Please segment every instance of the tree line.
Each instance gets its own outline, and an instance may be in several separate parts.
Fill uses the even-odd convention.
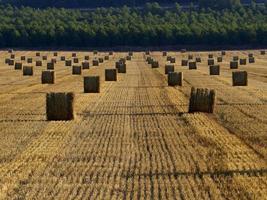
[[[191,8],[185,12],[178,3],[171,9],[163,9],[156,3],[147,5],[143,10],[131,8],[125,6],[121,8],[102,8],[91,11],[84,11],[73,9],[59,9],[55,8],[37,9],[26,7],[19,8],[10,6],[0,6],[0,47],[94,47],[131,46],[142,46],[189,45],[245,45],[249,44],[258,45],[267,45],[267,5],[253,5],[249,7],[238,6],[233,9],[214,10],[209,8]]]

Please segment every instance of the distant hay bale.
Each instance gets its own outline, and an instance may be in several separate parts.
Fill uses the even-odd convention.
[[[197,69],[197,63],[195,62],[189,62],[189,70],[192,70]]]
[[[54,51],[53,56],[57,57],[59,55],[57,54],[59,53],[55,52]]]
[[[13,53],[13,49],[8,49],[8,53]]]
[[[249,63],[255,63],[255,57],[249,57]]]
[[[75,75],[81,75],[82,74],[82,70],[81,66],[73,66],[72,69],[72,74]]]
[[[23,76],[33,76],[33,67],[31,66],[23,66]]]
[[[246,71],[235,71],[237,72],[232,72],[232,78],[233,86],[247,86],[248,84],[248,75]]]
[[[183,83],[183,73],[181,72],[171,72],[169,73],[168,74],[168,85],[171,86],[175,86],[179,85],[177,86],[181,86],[183,85],[182,81]]]
[[[15,54],[11,54],[10,57],[11,59],[15,59]]]
[[[183,60],[185,59],[181,60],[181,66],[188,66],[188,60]]]
[[[36,66],[42,66],[42,61],[38,60],[36,62]]]
[[[117,69],[118,69],[118,73],[126,73],[126,63],[120,62],[119,61],[119,65]]]
[[[82,63],[82,69],[89,69],[90,67],[90,66],[89,62],[85,61],[83,62]]]
[[[214,58],[213,57],[213,54],[209,54],[208,57],[210,59]]]
[[[79,63],[79,59],[75,57],[73,59],[73,63]]]
[[[126,58],[126,60],[129,60],[130,61],[132,57],[128,55]]]
[[[54,70],[54,65],[56,65],[52,62],[48,62],[47,65],[47,70]]]
[[[36,56],[39,57],[40,56],[40,52],[36,52]]]
[[[214,59],[208,59],[208,63],[209,67],[210,65],[214,65],[215,62]]]
[[[54,84],[55,82],[55,72],[53,71],[42,71],[41,80],[42,84]]]
[[[171,63],[175,63],[176,62],[176,58],[175,57],[171,57],[170,62]]]
[[[147,57],[147,60],[148,64],[152,64],[153,60],[153,58],[149,57]]]
[[[226,51],[221,51],[221,55],[224,56],[226,55]]]
[[[22,68],[22,63],[20,62],[16,62],[15,65],[14,69],[17,70],[21,70]]]
[[[99,60],[94,59],[93,62],[93,66],[99,66]]]
[[[214,111],[215,103],[216,99],[216,95],[214,90],[210,90],[205,88],[199,88],[195,89],[193,86],[191,89],[191,92],[189,106],[189,113],[200,112],[213,113]]]
[[[182,53],[186,53],[188,51],[185,49],[181,49],[180,52]]]
[[[265,50],[261,50],[260,53],[261,55],[265,55],[266,53],[266,51]]]
[[[126,63],[126,58],[120,58],[119,61],[123,63]]]
[[[31,58],[27,58],[27,63],[32,63],[33,61],[33,59]]]
[[[46,96],[46,110],[47,120],[51,121],[54,120],[73,120],[75,115],[74,112],[74,100],[75,96],[74,93],[48,93]]]
[[[104,59],[102,58],[98,58],[99,62],[99,63],[103,63],[104,61]]]
[[[51,62],[55,64],[56,62],[57,64],[57,59],[56,58],[52,58],[51,61]]]
[[[220,66],[218,65],[211,65],[210,67],[209,65],[210,71],[210,75],[220,75]]]
[[[171,61],[172,56],[171,58],[171,56],[167,56],[166,60],[169,61]]]
[[[66,59],[66,57],[65,56],[61,56],[60,59],[61,61],[65,61]]]
[[[159,62],[158,61],[154,61],[151,63],[151,67],[154,68],[159,68]]]
[[[65,66],[72,66],[72,60],[66,60],[65,62]]]
[[[47,60],[47,56],[42,56],[42,60]]]
[[[246,65],[247,63],[247,59],[245,58],[241,59],[240,58],[239,64],[242,65]]]
[[[223,61],[223,57],[217,57],[217,62],[222,62]]]
[[[249,53],[248,55],[249,59],[250,57],[254,57],[253,53]]]
[[[150,53],[151,52],[147,51],[146,50],[145,55],[150,55]]]
[[[195,61],[199,63],[201,63],[202,59],[201,61],[201,57],[196,57]]]
[[[26,56],[21,56],[21,61],[25,61],[26,60]]]
[[[239,57],[237,56],[233,56],[233,61],[238,61],[239,59]]]
[[[188,54],[190,55],[188,55],[188,60],[192,60],[193,59],[193,55]]]
[[[99,51],[95,50],[93,52],[94,55],[98,54],[98,52]]]
[[[165,65],[165,74],[167,74],[171,72],[174,72],[174,65]]]
[[[15,63],[16,62],[12,59],[9,59],[8,65],[11,66],[13,66]]]
[[[109,55],[113,55],[113,52],[111,51],[110,50]]]
[[[163,52],[162,53],[162,54],[164,57],[167,56],[167,52],[165,51]]]
[[[133,52],[129,52],[128,55],[129,56],[133,56]]]
[[[105,81],[117,81],[117,69],[105,69]]]
[[[76,53],[72,53],[72,57],[77,57],[77,54]]]
[[[9,64],[10,58],[6,58],[5,60],[5,64]]]
[[[100,77],[98,76],[86,76],[88,77],[84,77],[84,93],[99,93],[100,91]]]
[[[86,55],[85,57],[84,55],[84,60],[87,60],[88,61],[90,57],[88,56],[90,55]]]
[[[230,69],[238,69],[238,62],[236,61],[231,61],[230,64]]]

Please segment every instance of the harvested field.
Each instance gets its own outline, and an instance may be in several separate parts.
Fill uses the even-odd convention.
[[[72,67],[65,66],[65,61],[60,61],[60,56],[65,56],[66,60],[72,60],[72,52],[57,52],[57,61],[54,67],[56,78],[56,84],[41,84],[41,72],[46,70],[47,62],[43,60],[43,66],[35,67],[35,61],[39,59],[34,51],[13,51],[16,61],[34,68],[34,76],[23,76],[21,70],[14,70],[14,66],[7,65],[4,60],[11,55],[6,51],[0,51],[0,82],[1,88],[0,97],[0,199],[198,199],[267,199],[267,56],[256,51],[227,51],[220,64],[220,76],[210,76],[208,61],[208,54],[214,55],[215,65],[220,52],[165,52],[169,56],[175,57],[174,72],[183,72],[183,86],[169,87],[165,71],[166,59],[161,52],[150,52],[150,56],[159,63],[159,68],[152,68],[146,61],[145,52],[134,52],[130,60],[126,61],[127,73],[117,73],[117,81],[105,81],[105,69],[114,69],[117,61],[121,58],[126,58],[129,52],[116,52],[97,66],[93,65],[93,59],[107,56],[110,52],[76,52],[76,57],[82,62],[89,55],[90,68],[82,71],[82,75],[72,76]],[[50,92],[75,92],[75,119],[71,121],[46,121],[46,94]],[[191,87],[214,89],[216,93],[216,103],[214,113],[188,113],[188,109]],[[249,86],[232,87],[232,72],[237,70],[229,68],[233,56],[246,57],[252,52],[256,62],[240,66],[238,70],[248,71]],[[83,76],[100,76],[100,93],[84,93]],[[189,66],[181,66],[182,59],[187,59],[189,54],[201,58],[202,62],[197,64],[197,70],[189,70]],[[53,52],[43,52],[41,56],[47,56],[49,61],[54,57]],[[32,64],[20,60],[22,55],[33,59]]]

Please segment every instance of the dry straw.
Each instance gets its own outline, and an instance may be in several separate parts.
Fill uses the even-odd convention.
[[[231,61],[230,64],[230,69],[238,69],[238,62],[236,61]]]
[[[165,65],[165,74],[167,74],[171,72],[174,72],[174,65]]]
[[[217,62],[222,62],[223,61],[223,57],[217,57]]]
[[[163,56],[167,56],[167,52],[165,50],[162,54]]]
[[[93,66],[99,66],[99,60],[95,59],[93,61]]]
[[[201,61],[201,57],[196,57],[195,61],[199,63],[201,63],[202,59]]]
[[[209,67],[210,65],[214,65],[215,62],[214,59],[208,59],[208,63]]]
[[[84,56],[84,60],[89,60],[90,56],[89,58],[89,55],[85,55],[87,56]]]
[[[65,66],[72,66],[72,60],[66,60],[65,62]]]
[[[181,72],[171,72],[169,73],[168,74],[168,85],[171,86],[175,86],[179,85],[177,86],[182,86],[183,82],[183,73]]]
[[[189,62],[189,70],[193,70],[197,69],[197,63],[195,62]]]
[[[210,69],[210,75],[220,75],[220,66],[218,65],[213,65],[209,67]]]
[[[42,66],[42,61],[38,60],[37,62],[36,60],[36,66]]]
[[[13,66],[15,63],[16,62],[12,59],[9,59],[8,64],[9,66]]]
[[[79,63],[79,59],[75,57],[73,59],[74,64],[75,63]]]
[[[32,63],[33,61],[33,59],[31,58],[27,58],[27,63]]]
[[[117,81],[117,69],[105,69],[105,81]]]
[[[47,70],[54,70],[54,63],[52,62],[48,62],[47,65]]]
[[[240,58],[239,64],[242,65],[246,65],[247,61],[247,59],[245,58],[241,59]]]
[[[33,74],[33,67],[31,66],[23,66],[23,76],[32,76]]]
[[[249,59],[249,63],[255,63],[255,57],[249,57],[248,61]]]
[[[119,61],[119,65],[117,69],[118,69],[118,73],[126,73],[126,63],[120,62]]]
[[[181,66],[188,66],[188,60],[183,59],[181,62]]]
[[[89,62],[85,61],[83,62],[82,63],[82,69],[89,69],[90,67],[90,66]]]
[[[99,93],[100,91],[100,77],[98,76],[86,76],[88,77],[84,77],[84,93]]]
[[[65,56],[61,56],[60,59],[61,61],[65,61],[66,59],[66,57]]]
[[[159,68],[159,62],[158,61],[154,61],[151,63],[151,67],[154,68]]]
[[[46,96],[46,108],[47,120],[51,121],[54,120],[73,120],[74,118],[74,103],[75,97],[74,93],[48,93]]]
[[[197,88],[192,87],[191,90],[190,100],[189,105],[189,113],[197,112],[201,112],[212,113],[214,112],[215,103],[216,99],[215,91],[214,90],[210,90],[206,88]]]
[[[42,84],[54,84],[55,82],[55,72],[53,71],[42,71],[41,80]]]
[[[232,78],[233,86],[247,86],[248,84],[248,75],[246,71],[235,71],[237,72],[232,72]]]

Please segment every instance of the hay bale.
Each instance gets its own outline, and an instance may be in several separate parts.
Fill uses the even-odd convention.
[[[100,80],[99,76],[86,76],[88,77],[84,77],[84,93],[99,93],[100,91]]]
[[[51,121],[54,120],[73,120],[75,115],[74,112],[74,100],[75,96],[74,93],[48,93],[46,96],[46,110],[47,120]]]
[[[85,55],[87,56],[84,56],[84,60],[89,60],[90,56],[89,58],[89,55]]]
[[[210,75],[220,75],[220,66],[218,65],[212,65],[210,66],[209,67],[210,71]]]
[[[40,52],[36,52],[36,56],[39,57],[40,56]]]
[[[95,49],[93,52],[94,55],[97,55],[98,53],[97,49],[96,51]]]
[[[210,59],[214,58],[213,57],[213,54],[209,54],[208,57]]]
[[[82,70],[81,66],[73,66],[72,69],[72,74],[75,75],[81,75],[82,74]]]
[[[226,55],[226,51],[221,51],[221,55],[224,56]]]
[[[93,61],[93,66],[99,66],[99,60],[95,59]]]
[[[14,69],[17,70],[21,70],[22,68],[22,63],[20,62],[16,62],[15,65]]]
[[[66,59],[66,57],[65,56],[61,56],[60,59],[61,61],[65,61]]]
[[[72,56],[73,58],[78,56],[77,55],[76,53],[72,53]]]
[[[110,50],[109,55],[113,55],[113,52],[111,51]]]
[[[175,63],[176,62],[176,58],[175,57],[171,57],[170,62],[171,63]]]
[[[174,65],[165,65],[165,74],[167,74],[171,72],[174,72]]]
[[[249,63],[255,63],[255,57],[249,57]]]
[[[117,81],[117,69],[105,69],[105,81]]]
[[[197,63],[195,62],[189,62],[189,70],[193,70],[197,69]]]
[[[239,57],[237,56],[233,56],[233,61],[238,61],[239,59]]]
[[[42,56],[42,60],[47,60],[47,56]]]
[[[13,49],[8,49],[8,53],[13,53]]]
[[[79,63],[79,59],[75,57],[73,59],[73,63]]]
[[[210,90],[205,88],[199,88],[195,89],[193,86],[191,89],[191,92],[189,106],[189,113],[200,112],[213,113],[214,111],[215,103],[216,99],[216,95],[214,90]]]
[[[55,72],[53,71],[42,71],[41,80],[42,84],[54,84],[55,82]]]
[[[167,52],[165,51],[163,52],[162,53],[162,54],[164,57],[167,56]]]
[[[25,61],[26,60],[26,56],[21,56],[21,61]]]
[[[146,50],[145,55],[150,55],[150,53],[151,52],[147,51]]]
[[[11,59],[15,59],[15,54],[11,54],[10,57]]]
[[[16,62],[12,59],[9,59],[8,65],[11,66],[13,66],[15,63]]]
[[[208,63],[209,67],[210,65],[214,65],[215,62],[214,59],[208,59]]]
[[[152,64],[153,60],[153,58],[149,57],[147,59],[148,64]]]
[[[254,57],[253,53],[249,53],[248,55],[249,59],[250,57]]]
[[[131,60],[131,56],[128,55],[126,58],[126,60],[130,60],[129,61]]]
[[[261,55],[265,55],[266,53],[266,51],[265,50],[261,50],[260,53]]]
[[[133,52],[129,52],[128,55],[129,56],[133,56]]]
[[[188,60],[192,60],[193,59],[193,55],[188,55]]]
[[[244,59],[240,59],[239,64],[242,65],[246,65],[247,61],[247,59],[245,57]]]
[[[33,61],[33,59],[31,58],[27,58],[27,63],[32,63]]]
[[[196,57],[195,61],[198,63],[201,63],[202,59],[201,61],[201,57]]]
[[[72,66],[72,60],[66,60],[65,62],[65,66]]]
[[[232,72],[232,78],[233,86],[247,86],[248,84],[248,75],[246,71],[235,71],[237,72]]]
[[[56,65],[52,62],[48,62],[47,65],[47,70],[54,70],[54,65]]]
[[[171,58],[171,56],[167,56],[166,60],[169,61],[171,61],[172,56]]]
[[[168,74],[168,85],[171,86],[175,86],[179,85],[177,86],[182,86],[183,82],[182,84],[183,80],[183,73],[181,72],[171,72],[169,73]]]
[[[217,62],[222,62],[223,61],[223,57],[217,57]]]
[[[57,64],[57,59],[56,58],[52,58],[51,61],[51,62],[55,64],[56,62]]]
[[[5,64],[9,64],[10,58],[6,58],[5,60]]]
[[[119,61],[123,63],[126,63],[126,58],[120,58]]]
[[[37,62],[36,60],[36,66],[42,66],[42,61],[38,60]]]
[[[230,69],[238,69],[238,62],[236,61],[231,61],[230,64]]]
[[[188,66],[188,60],[186,60],[182,59],[181,64],[181,66]]]
[[[82,69],[89,69],[90,67],[90,66],[89,62],[85,61],[83,62],[82,63]]]
[[[59,55],[57,54],[59,53],[55,52],[54,51],[53,56],[57,57]]]
[[[121,62],[119,62],[119,65],[117,69],[118,69],[118,73],[126,73],[126,64]]]
[[[99,63],[103,63],[104,61],[104,59],[102,58],[97,59],[99,60]]]
[[[154,68],[159,68],[159,62],[158,61],[154,61],[151,63],[151,67]]]
[[[181,49],[180,52],[182,53],[186,53],[188,51],[185,49]]]
[[[33,67],[31,66],[23,66],[23,76],[33,76]]]

